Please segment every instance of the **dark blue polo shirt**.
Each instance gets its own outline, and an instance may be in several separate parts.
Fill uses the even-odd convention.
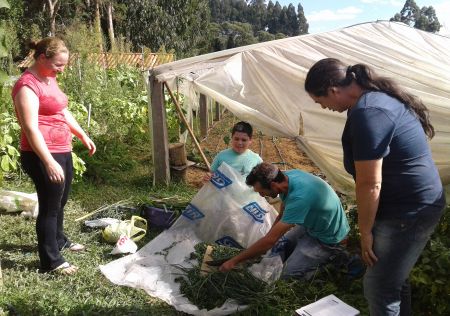
[[[442,184],[436,167],[434,163],[426,136],[421,125],[414,112],[396,99],[384,93],[378,92],[367,92],[359,99],[357,104],[350,109],[347,114],[347,120],[342,137],[342,142],[344,154],[344,167],[355,179],[355,172],[354,161],[375,160],[383,158],[382,171],[382,181],[379,207],[376,218],[392,218],[403,217],[416,214],[421,209],[428,206],[442,207],[444,203],[442,197]]]

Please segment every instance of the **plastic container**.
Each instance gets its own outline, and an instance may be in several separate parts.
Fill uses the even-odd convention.
[[[161,228],[165,229],[170,227],[176,219],[176,214],[173,210],[157,208],[149,205],[144,205],[141,210],[141,217],[146,219],[150,227]]]

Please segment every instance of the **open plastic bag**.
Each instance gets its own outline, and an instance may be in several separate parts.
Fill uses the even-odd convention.
[[[128,236],[124,234],[125,235],[121,235],[112,251],[111,250],[111,254],[118,254],[135,253],[137,250],[137,246]]]
[[[106,241],[111,243],[115,243],[119,240],[122,235],[128,236],[132,241],[138,241],[143,238],[146,234],[147,230],[147,221],[139,216],[132,216],[130,220],[120,221],[107,226],[102,232],[102,236]]]
[[[191,260],[190,255],[194,250],[194,246],[201,242],[216,243],[229,246],[246,248],[265,235],[270,229],[276,217],[276,212],[270,204],[250,187],[246,185],[242,176],[224,162],[209,183],[205,184],[195,196],[187,208],[172,226],[163,232],[136,253],[116,260],[106,265],[100,266],[102,272],[112,283],[143,289],[148,293],[165,301],[178,310],[195,315],[228,315],[245,308],[230,300],[223,305],[212,310],[201,310],[180,293],[180,284],[174,281],[180,273],[179,266],[189,268],[196,264],[196,260]],[[250,268],[254,275],[268,281],[278,279],[282,269],[282,261],[278,255],[269,251],[269,255],[258,264]]]

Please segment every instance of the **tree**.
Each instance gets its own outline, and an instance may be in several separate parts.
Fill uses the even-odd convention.
[[[420,14],[419,18],[415,21],[414,27],[423,30],[434,33],[439,31],[441,26],[437,17],[434,9],[432,6],[426,7],[425,6],[420,10]]]
[[[6,38],[3,26],[4,25],[0,24],[0,60],[3,58],[8,56],[8,49],[6,41]],[[4,70],[0,68],[0,96],[3,83],[5,81],[9,78]],[[8,2],[4,0],[0,0],[0,11],[3,8],[9,9],[11,7],[10,6]]]
[[[309,25],[307,22],[307,20],[304,14],[304,11],[302,6],[299,2],[297,12],[298,17],[299,29],[299,34],[308,34]]]
[[[55,36],[56,34],[56,16],[58,12],[60,5],[60,4],[59,0],[47,0],[46,3],[45,5],[44,3],[44,8],[47,4],[48,8],[48,12],[50,21],[50,34],[51,36]]]
[[[392,21],[402,22],[408,25],[425,31],[432,32],[438,32],[441,26],[439,22],[434,9],[432,6],[419,8],[414,0],[406,0],[406,1],[400,13],[396,13],[393,18],[389,19]]]
[[[420,10],[414,0],[406,0],[405,4],[400,13],[401,18],[401,22],[405,23],[411,26],[414,25],[415,20],[419,17]]]
[[[148,47],[153,51],[157,51],[160,47],[164,46],[168,49],[174,49],[179,57],[195,55],[202,46],[206,45],[204,40],[208,38],[207,33],[210,18],[210,14],[207,0],[174,0],[170,1],[162,0],[134,0],[128,2],[128,7],[124,29],[128,39],[132,42],[134,49],[137,50],[143,45]]]
[[[274,40],[275,39],[275,35],[267,32],[265,31],[258,31],[256,35],[258,40],[258,42],[262,42]]]
[[[249,2],[248,9],[248,19],[249,23],[253,26],[254,33],[258,32],[260,30],[264,30],[266,27],[266,16],[267,12],[266,5],[264,0],[252,0]]]
[[[282,8],[279,2],[277,1],[273,6],[270,11],[270,13],[268,16],[268,29],[269,33],[275,34],[280,32],[280,20],[282,13]],[[272,1],[270,1],[268,6],[270,6],[270,5]]]
[[[98,49],[101,54],[104,51],[103,46],[102,30],[101,25],[101,16],[100,11],[101,1],[103,0],[95,0],[95,13],[94,24],[95,34],[97,35]]]
[[[111,51],[114,51],[115,49],[115,38],[114,34],[113,15],[113,2],[114,1],[110,0],[106,2],[107,8],[107,20],[109,40],[110,40]]]
[[[299,31],[299,22],[295,8],[292,4],[289,4],[286,11],[286,32],[285,34],[289,36],[295,36],[300,34]]]
[[[228,39],[227,42],[227,49],[232,48],[253,44],[257,43],[257,39],[253,35],[253,31],[251,25],[247,23],[235,22],[226,22],[222,24],[222,34],[226,34]]]

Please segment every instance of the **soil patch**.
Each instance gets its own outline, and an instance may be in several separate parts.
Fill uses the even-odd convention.
[[[314,164],[300,149],[294,140],[287,138],[274,137],[265,135],[254,129],[253,142],[250,148],[261,156],[264,161],[277,164],[281,170],[299,169],[316,174],[320,174],[320,171]],[[239,120],[229,112],[225,112],[221,120],[215,123],[210,129],[207,137],[201,140],[200,145],[211,163],[217,153],[229,147],[226,142],[231,136],[231,128]],[[207,171],[196,167],[190,167],[187,171],[187,182],[191,185],[200,188],[203,184],[202,180]]]

